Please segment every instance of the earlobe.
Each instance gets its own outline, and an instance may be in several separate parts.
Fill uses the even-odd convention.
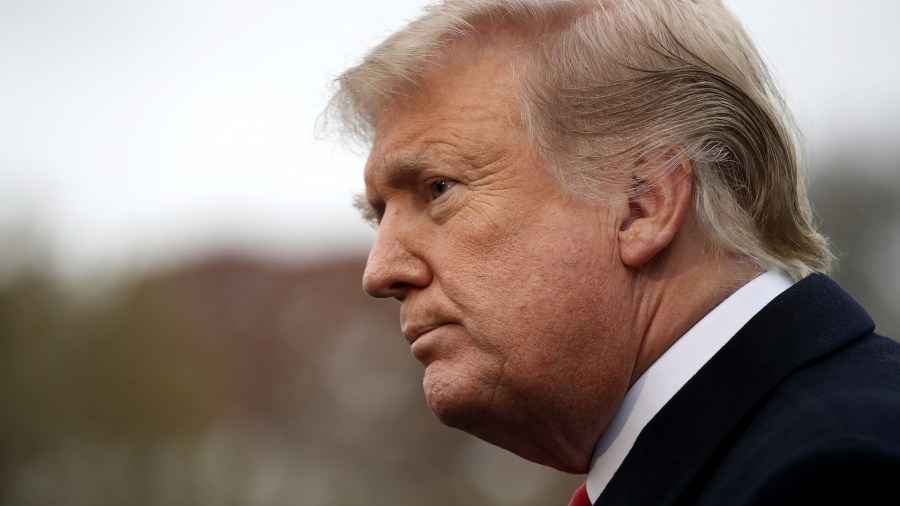
[[[691,166],[689,160],[680,160],[677,165],[667,168],[658,166],[652,167],[647,163],[640,164],[633,175],[631,193],[628,200],[629,215],[622,223],[619,230],[619,244],[622,263],[631,268],[638,269],[643,267],[667,247],[673,240],[678,232],[691,201]],[[666,157],[661,163],[673,162],[673,157]]]

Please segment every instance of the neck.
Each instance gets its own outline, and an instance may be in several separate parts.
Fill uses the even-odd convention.
[[[635,382],[666,350],[701,319],[724,300],[761,273],[761,269],[731,256],[712,253],[704,255],[682,254],[679,242],[700,241],[699,235],[688,233],[676,240],[672,248],[645,269],[635,274],[640,311],[635,322],[635,334],[641,338],[641,343],[632,373],[631,384]]]

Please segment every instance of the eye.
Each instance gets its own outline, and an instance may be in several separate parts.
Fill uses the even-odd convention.
[[[433,181],[429,183],[429,190],[432,198],[436,199],[443,195],[447,191],[456,183],[450,180],[443,179],[439,179]]]

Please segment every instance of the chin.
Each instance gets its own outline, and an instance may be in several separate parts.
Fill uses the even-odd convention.
[[[585,474],[589,468],[596,438],[566,437],[567,432],[547,420],[539,421],[523,406],[516,407],[502,391],[496,391],[497,382],[486,375],[478,376],[469,370],[457,370],[449,368],[446,363],[431,363],[426,370],[423,382],[425,396],[431,410],[441,422],[447,426],[467,432],[489,443],[512,452],[527,460],[572,474]]]
[[[469,432],[473,424],[484,418],[489,404],[493,396],[490,388],[477,382],[472,381],[472,374],[449,374],[437,363],[428,366],[423,381],[423,388],[426,400],[431,410],[442,423],[451,427]]]

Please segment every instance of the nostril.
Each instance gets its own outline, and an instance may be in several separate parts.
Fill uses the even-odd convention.
[[[400,277],[389,271],[384,271],[376,269],[368,269],[363,276],[362,284],[364,292],[370,296],[376,298],[388,298],[392,297],[397,298],[403,297],[414,285],[401,279],[396,279]]]
[[[411,290],[415,288],[413,284],[405,282],[395,282],[390,285],[388,289],[390,293],[389,296],[401,301],[406,298],[406,296]]]

